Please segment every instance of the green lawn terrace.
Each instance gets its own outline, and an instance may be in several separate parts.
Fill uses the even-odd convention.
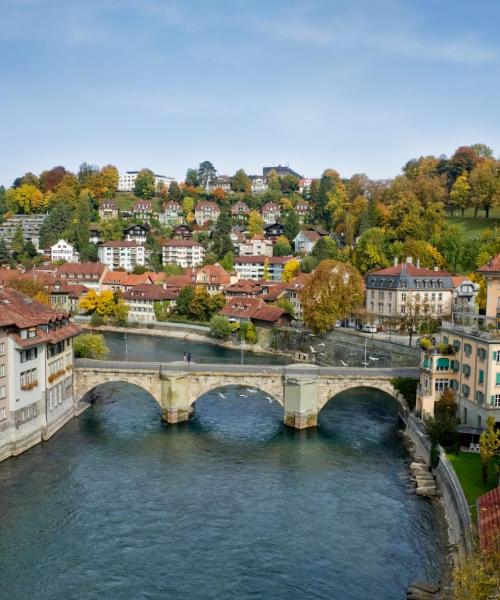
[[[112,199],[112,201],[116,206],[120,212],[131,212],[133,207],[138,202],[142,199],[129,192],[117,192]],[[153,208],[153,212],[158,213],[162,212],[162,205],[165,201],[164,199],[156,196],[150,200]]]
[[[478,497],[498,486],[499,482],[499,474],[496,469],[500,467],[500,457],[495,458],[489,465],[489,475],[488,484],[483,484],[480,454],[475,452],[459,452],[447,454],[460,482],[470,509],[473,522],[477,521],[476,501]]]
[[[446,220],[450,225],[454,225],[458,227],[470,238],[480,238],[485,229],[494,229],[500,226],[500,207],[495,207],[491,209],[489,218],[485,218],[483,210],[478,212],[478,216],[474,217],[474,209],[470,208],[466,209],[462,217],[460,209],[456,209],[454,216],[448,216]]]

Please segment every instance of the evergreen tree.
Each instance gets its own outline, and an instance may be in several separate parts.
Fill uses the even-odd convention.
[[[197,175],[199,183],[206,191],[212,182],[216,178],[217,172],[213,164],[209,161],[203,161],[199,166]]]
[[[292,243],[295,238],[300,230],[300,225],[298,217],[295,211],[291,209],[288,213],[285,219],[284,226],[284,234],[288,239]]]
[[[40,228],[40,232],[39,241],[40,247],[46,249],[56,243],[59,239],[63,238],[70,225],[73,211],[70,204],[62,202],[58,202],[52,209]]]
[[[213,240],[211,249],[218,259],[222,259],[228,252],[235,252],[230,238],[231,226],[231,217],[228,210],[224,208],[221,212],[214,231]]]
[[[251,190],[251,181],[243,169],[239,169],[231,179],[231,189],[236,192],[240,192],[249,193]]]
[[[292,249],[290,244],[288,240],[285,236],[279,236],[274,245],[273,250],[273,256],[288,256],[292,254]]]
[[[325,260],[339,260],[339,250],[337,242],[326,236],[322,236],[317,242],[311,252],[312,256],[316,258],[318,262]]]
[[[0,266],[3,265],[8,264],[10,261],[10,257],[8,249],[5,240],[2,238],[0,238]]]
[[[176,306],[176,311],[178,315],[185,316],[189,316],[190,312],[190,306],[192,301],[194,297],[194,288],[191,286],[184,286],[180,291],[177,299]]]
[[[4,186],[0,186],[0,223],[2,223],[4,214],[7,212],[7,204],[6,191]]]
[[[182,198],[182,192],[177,182],[173,181],[170,185],[168,189],[168,199],[172,201],[180,202]]]
[[[198,173],[197,169],[189,168],[186,173],[185,180],[186,185],[192,186],[194,187],[198,187],[199,183],[200,183],[198,177]]]
[[[14,234],[13,239],[11,245],[11,250],[14,257],[17,260],[22,253],[23,253],[25,244],[25,240],[23,230],[19,225]]]
[[[87,192],[83,191],[80,193],[78,206],[76,212],[76,221],[72,237],[75,242],[77,249],[80,253],[85,250],[89,243],[90,231],[91,201]]]

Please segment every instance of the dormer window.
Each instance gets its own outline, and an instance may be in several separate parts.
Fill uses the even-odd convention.
[[[36,336],[36,327],[33,327],[28,329],[28,338],[35,338]]]

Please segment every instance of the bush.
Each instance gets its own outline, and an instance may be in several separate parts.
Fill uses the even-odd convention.
[[[430,350],[432,347],[432,341],[428,338],[424,338],[420,339],[420,347],[424,350]]]
[[[400,377],[391,380],[391,383],[396,390],[404,397],[411,411],[414,409],[416,404],[416,394],[418,381],[416,379],[405,377]]]
[[[91,325],[96,326],[100,326],[104,324],[104,317],[98,313],[97,312],[93,312],[91,316],[91,320],[90,321]]]
[[[104,360],[109,352],[102,334],[85,333],[77,337],[74,341],[74,352],[76,357],[83,358],[88,358],[98,360]]]
[[[222,339],[227,339],[231,335],[232,331],[232,327],[227,318],[220,315],[214,315],[209,323],[210,329],[210,335],[215,338]]]

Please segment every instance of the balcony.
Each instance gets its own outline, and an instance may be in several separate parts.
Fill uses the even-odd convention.
[[[478,338],[487,340],[496,339],[500,339],[500,323],[497,319],[480,315],[469,313],[458,313],[452,321],[442,321],[442,330],[469,335]]]

